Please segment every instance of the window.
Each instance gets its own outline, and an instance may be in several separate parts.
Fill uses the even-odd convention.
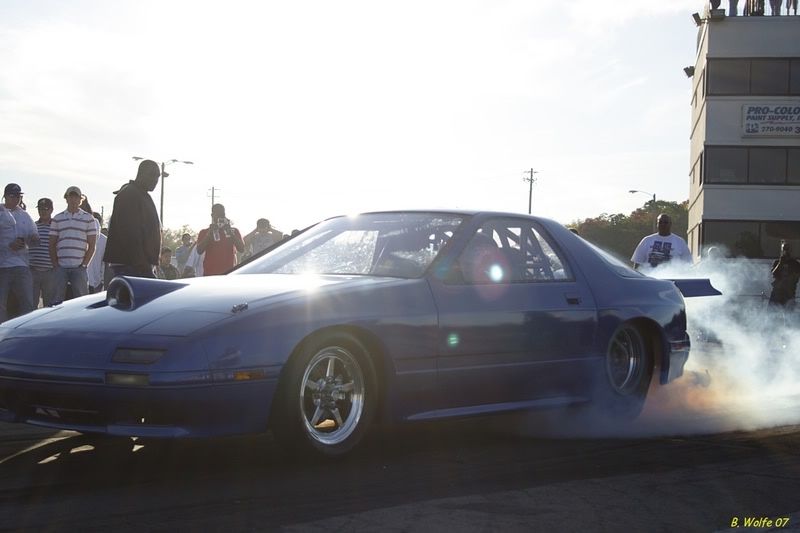
[[[704,237],[703,242],[704,246],[721,245],[728,250],[729,255],[739,257],[758,258],[763,257],[759,236],[759,222],[743,221],[705,221],[704,226]]]
[[[788,151],[787,172],[788,184],[800,184],[800,149],[796,148],[789,148]]]
[[[761,238],[763,251],[767,257],[778,257],[780,254],[780,240],[786,240],[790,245],[792,251],[800,250],[800,222],[786,221],[778,221],[774,222],[766,222],[762,223],[762,234]]]
[[[750,60],[728,59],[715,59],[709,61],[708,67],[709,77],[709,94],[716,95],[724,95],[749,94]]]
[[[708,94],[713,95],[793,95],[800,94],[800,58],[762,58],[758,59],[708,59]]]
[[[790,85],[789,94],[794,95],[800,95],[800,59],[794,59],[790,61]]]
[[[702,163],[703,159],[703,153],[701,152],[700,156],[696,160],[693,165],[691,171],[691,180],[692,184],[696,183],[701,176]]]
[[[786,182],[786,150],[777,148],[750,148],[748,173],[749,173],[749,183],[759,183],[782,184]]]
[[[706,164],[705,183],[746,183],[748,166],[747,163],[747,148],[719,147],[707,147],[705,151],[706,155]]]
[[[701,233],[703,237],[703,247],[718,246],[726,250],[729,256],[760,259],[777,257],[780,252],[780,240],[786,240],[794,250],[800,249],[800,221],[716,221],[712,220],[703,222]]]
[[[544,233],[528,222],[515,219],[498,219],[486,223],[476,232],[460,255],[453,273],[449,278],[450,282],[476,284],[538,282],[569,280],[574,279],[564,258]]]
[[[701,166],[705,170],[700,177],[700,183],[772,185],[800,185],[800,149],[784,147],[738,147],[706,146],[701,158]],[[702,166],[702,157],[705,157],[705,167]]]
[[[381,276],[408,278],[420,277],[445,247],[463,220],[461,216],[431,212],[413,212],[409,213],[379,213],[333,218],[318,224],[259,258],[236,270],[232,275],[266,273],[309,275],[321,274]]]
[[[751,65],[750,94],[769,95],[786,95],[789,88],[789,61],[785,60],[752,60]]]

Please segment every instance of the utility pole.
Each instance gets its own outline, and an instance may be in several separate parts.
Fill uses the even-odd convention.
[[[522,179],[529,183],[529,196],[528,215],[532,214],[532,190],[533,184],[538,180],[535,176],[538,172],[532,168],[528,171],[525,171],[525,174],[530,174]]]
[[[220,190],[216,188],[212,186],[213,187],[209,190],[210,192],[211,203],[212,209],[215,202],[215,193],[218,193],[219,191]]]

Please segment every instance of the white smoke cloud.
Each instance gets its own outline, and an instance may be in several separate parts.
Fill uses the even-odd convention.
[[[677,265],[660,267],[647,274],[664,279],[691,278],[709,278],[714,286],[722,292],[721,296],[686,298],[688,329],[692,339],[692,349],[682,377],[665,386],[658,384],[655,375],[642,414],[633,423],[613,422],[582,415],[565,417],[562,413],[532,413],[526,426],[537,435],[568,437],[622,437],[702,434],[741,430],[752,430],[800,423],[800,390],[797,385],[800,374],[800,316],[797,311],[769,306],[770,261],[725,260],[706,260],[697,266]]]

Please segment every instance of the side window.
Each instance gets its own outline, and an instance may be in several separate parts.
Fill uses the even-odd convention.
[[[567,264],[551,245],[549,241],[536,229],[532,228],[533,233],[539,244],[553,277],[545,279],[562,280],[572,279],[572,276],[568,269]]]
[[[547,282],[573,279],[567,263],[557,249],[539,228],[532,225],[527,221],[512,219],[503,219],[487,222],[474,234],[456,262],[456,272],[450,280],[473,284]]]

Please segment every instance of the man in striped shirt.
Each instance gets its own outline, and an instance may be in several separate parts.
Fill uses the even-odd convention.
[[[67,282],[71,283],[73,296],[77,297],[88,294],[88,287],[87,266],[94,253],[97,233],[95,220],[92,215],[82,210],[79,206],[83,198],[80,188],[71,185],[66,191],[64,197],[67,203],[67,209],[54,217],[51,223],[49,245],[50,258],[56,271],[55,303],[65,299]]]
[[[49,253],[49,244],[50,226],[52,221],[53,201],[48,198],[40,198],[37,203],[39,218],[35,221],[39,237],[39,244],[30,248],[29,253],[30,265],[33,282],[33,307],[37,308],[40,298],[45,308],[52,304],[55,286],[55,271]]]

